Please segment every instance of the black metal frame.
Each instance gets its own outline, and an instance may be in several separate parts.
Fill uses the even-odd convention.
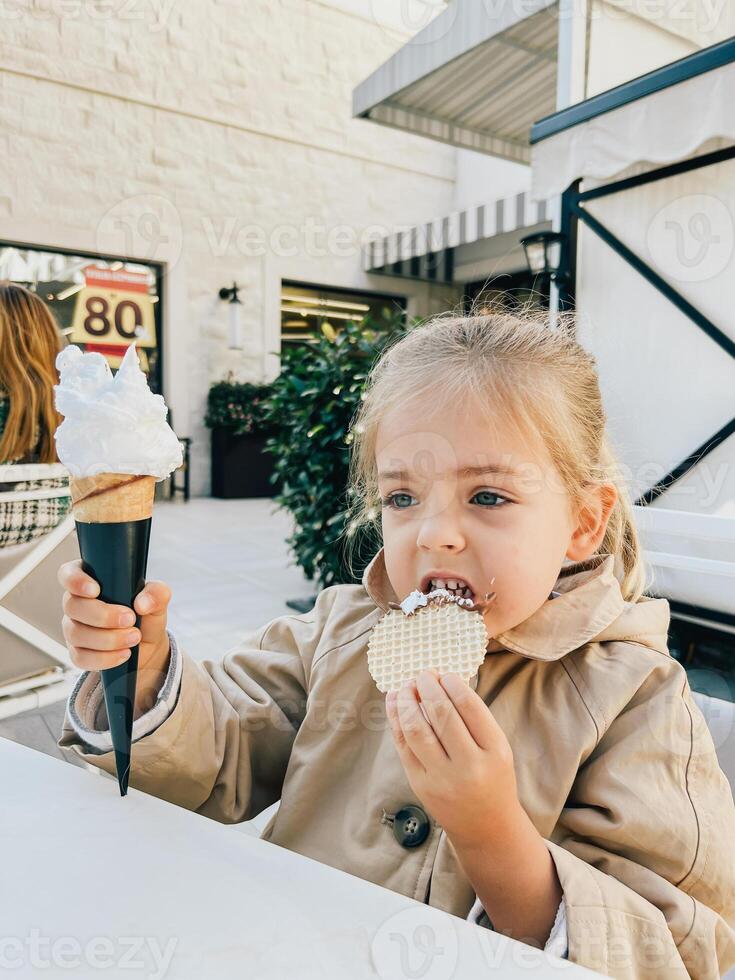
[[[626,262],[731,357],[735,358],[735,342],[683,296],[597,219],[583,207],[584,203],[690,171],[735,159],[735,146],[719,150],[630,177],[584,192],[579,191],[579,180],[570,185],[562,196],[562,226],[569,238],[564,248],[563,268],[565,287],[561,297],[565,305],[571,305],[574,299],[576,262],[577,226],[580,220]],[[735,416],[717,432],[671,470],[656,484],[639,497],[635,505],[647,506],[735,432]]]
[[[574,211],[573,206],[579,195],[580,180],[575,180],[562,195],[561,204],[561,218],[560,229],[563,234],[559,269],[557,279],[559,310],[574,309],[575,303],[578,233],[578,217]]]
[[[583,207],[587,202],[640,186],[735,159],[735,147],[728,147],[610,183],[586,192],[580,192],[581,180],[575,180],[561,196],[561,230],[565,235],[559,279],[560,309],[573,307],[575,302],[578,228],[580,220],[730,356],[735,358],[735,342]],[[540,120],[532,127],[530,142],[535,143],[646,96],[735,61],[735,37],[720,43]],[[694,467],[697,463],[735,433],[735,417],[725,425],[636,501],[636,506],[647,506]],[[703,622],[716,630],[734,632],[735,615],[669,599],[673,619],[696,623]]]
[[[584,192],[579,192],[580,180],[573,181],[561,197],[561,230],[565,235],[559,279],[560,309],[573,308],[575,299],[578,225],[580,220],[729,355],[735,359],[735,342],[627,246],[584,207],[587,202],[661,180],[735,159],[735,146],[723,149],[667,165]],[[532,128],[529,142],[533,144],[644,97],[735,61],[735,38],[731,38],[539,120]],[[636,501],[639,506],[648,505],[735,432],[735,416],[705,443],[700,446]]]
[[[702,156],[665,166],[584,192],[579,191],[579,181],[575,181],[562,195],[562,228],[569,238],[564,247],[562,265],[564,286],[559,299],[565,307],[573,303],[575,286],[577,228],[579,220],[583,221],[590,229],[730,356],[735,358],[735,342],[729,337],[599,221],[583,207],[586,202],[693,170],[715,165],[735,158],[735,147],[729,147]],[[640,507],[651,503],[735,432],[735,416],[728,423],[695,450],[635,502]]]

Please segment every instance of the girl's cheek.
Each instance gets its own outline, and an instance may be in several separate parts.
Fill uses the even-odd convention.
[[[483,619],[489,635],[492,636],[493,634],[498,632],[497,626],[501,619],[501,612],[496,605],[497,600],[493,600],[492,609],[487,610],[483,615]]]

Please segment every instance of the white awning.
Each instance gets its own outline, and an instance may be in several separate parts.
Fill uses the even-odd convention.
[[[523,4],[468,2],[453,2],[447,8],[353,91],[353,115],[439,141],[519,162],[530,163],[529,131],[534,120],[555,109],[557,80],[558,0],[524,0]]]
[[[394,275],[406,275],[412,278],[442,278],[434,263],[434,274],[428,275],[426,267],[402,270],[395,267],[401,263],[436,255],[484,240],[495,239],[507,234],[514,234],[520,268],[526,263],[519,240],[525,234],[543,227],[550,227],[555,208],[559,199],[532,202],[527,191],[514,195],[485,203],[413,226],[398,227],[391,234],[374,239],[363,247],[363,270],[369,272],[381,272]]]
[[[578,178],[604,179],[627,177],[636,167],[648,169],[686,159],[696,152],[702,153],[732,145],[735,139],[735,65],[733,61],[710,68],[726,57],[733,58],[733,41],[728,41],[582,103],[560,112],[536,124],[532,132],[532,199],[542,199],[562,192]]]

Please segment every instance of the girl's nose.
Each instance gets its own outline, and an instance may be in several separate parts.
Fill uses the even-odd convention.
[[[436,551],[447,548],[460,549],[464,546],[464,537],[460,525],[453,515],[450,506],[424,518],[420,523],[417,535],[417,547],[430,551]]]

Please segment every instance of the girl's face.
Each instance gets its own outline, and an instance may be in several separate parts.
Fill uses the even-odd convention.
[[[483,616],[490,636],[495,636],[523,622],[547,600],[566,556],[577,561],[594,553],[602,536],[615,497],[613,493],[598,535],[576,526],[569,497],[543,446],[528,444],[517,432],[489,426],[481,413],[459,406],[439,412],[423,404],[388,413],[379,426],[376,449],[386,571],[400,601],[423,584],[424,575],[442,569],[465,581],[480,600],[488,591],[498,593]]]

